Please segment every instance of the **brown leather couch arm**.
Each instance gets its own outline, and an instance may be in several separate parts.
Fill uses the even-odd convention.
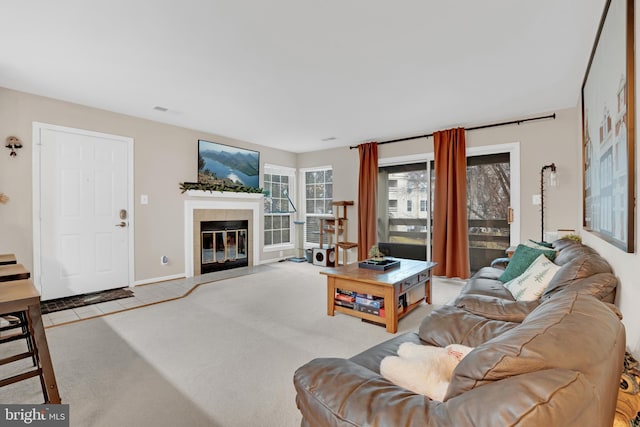
[[[553,369],[520,375],[476,388],[442,403],[411,392],[395,385],[376,374],[346,359],[323,358],[314,360],[295,371],[294,382],[297,392],[296,403],[303,416],[302,426],[343,427],[366,426],[388,426],[491,427],[500,426],[537,427],[541,425],[558,426],[582,426],[595,425],[610,414],[599,414],[597,407],[591,400],[600,398],[599,394],[580,372],[561,369]],[[585,391],[591,395],[589,399],[585,399]]]
[[[428,419],[432,405],[442,405],[424,396],[415,394],[401,387],[395,385],[381,376],[347,359],[331,358],[315,359],[298,369],[294,375],[294,384],[297,392],[296,403],[304,418],[307,426],[333,426],[348,427],[359,426],[425,426],[432,425]]]

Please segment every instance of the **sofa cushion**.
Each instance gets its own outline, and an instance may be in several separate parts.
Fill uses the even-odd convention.
[[[498,280],[501,270],[493,268],[483,268],[464,285],[459,294],[459,297],[469,295],[479,295],[492,296],[514,301],[512,294],[503,286],[503,283]],[[486,274],[487,271],[497,271],[498,273],[492,276]],[[479,273],[485,272],[485,275]]]
[[[506,322],[522,322],[530,312],[534,310],[540,303],[539,299],[531,301],[514,301],[486,295],[466,295],[458,297],[454,304],[456,307],[467,311],[471,313],[488,319],[505,321]]]
[[[505,283],[504,287],[508,289],[512,294],[516,301],[533,301],[539,299],[555,274],[560,268],[545,256],[541,254],[521,275]]]
[[[541,304],[525,318],[521,324],[476,347],[474,351],[465,357],[455,369],[445,400],[452,398],[477,387],[503,379],[531,372],[557,368],[581,371],[594,379],[596,384],[608,384],[605,374],[611,376],[613,372],[600,372],[601,366],[611,366],[610,360],[611,354],[616,354],[620,345],[620,341],[624,342],[624,328],[615,315],[605,304],[589,295],[566,291],[559,293]]]
[[[587,278],[599,273],[612,273],[611,267],[605,259],[596,254],[584,254],[566,261],[557,272],[554,276],[543,294],[543,298],[548,297],[564,287],[571,286],[577,280]],[[563,255],[566,250],[572,250],[576,248],[562,250],[559,256]]]
[[[554,260],[555,263],[562,266],[566,263],[576,258],[583,256],[591,256],[600,257],[600,255],[593,249],[587,246],[581,244],[577,244],[565,248],[557,252],[556,258]]]
[[[572,281],[560,284],[558,283],[548,287],[545,291],[541,299],[545,300],[552,297],[557,293],[564,290],[580,293],[593,296],[604,302],[613,303],[615,300],[616,291],[618,284],[618,280],[614,273],[599,273],[586,277],[572,280]]]
[[[428,316],[424,318],[419,328],[419,337],[424,343],[441,347],[451,344],[460,344],[471,347],[475,347],[496,337],[517,326],[520,323],[489,319],[454,306],[446,305],[433,310]]]
[[[533,262],[538,256],[542,254],[553,261],[556,255],[556,250],[545,250],[533,248],[520,244],[517,247],[508,266],[498,279],[502,282],[507,282],[522,274]]]

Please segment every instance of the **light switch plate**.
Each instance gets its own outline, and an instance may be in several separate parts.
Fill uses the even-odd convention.
[[[541,196],[540,194],[536,194],[532,196],[532,204],[535,205],[541,205]]]
[[[148,195],[144,194],[140,196],[140,203],[143,205],[147,205],[149,201],[148,200]]]

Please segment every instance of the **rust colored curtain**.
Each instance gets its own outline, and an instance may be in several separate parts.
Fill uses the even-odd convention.
[[[435,187],[433,221],[433,233],[432,242],[433,250],[432,259],[439,264],[434,270],[435,275],[450,277],[468,278],[470,274],[468,234],[467,204],[466,185],[467,187],[466,165],[465,129],[460,128],[434,132],[435,176]]]
[[[369,250],[372,246],[377,244],[377,198],[378,176],[378,147],[376,142],[365,143],[358,146],[360,163],[359,170],[358,203],[358,260],[362,260],[367,259]]]

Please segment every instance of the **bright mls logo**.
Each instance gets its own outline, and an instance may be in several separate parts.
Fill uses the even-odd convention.
[[[27,425],[31,426],[52,427],[69,427],[69,404],[51,405],[13,405],[0,405],[0,421],[4,421],[0,425],[5,426],[23,426]]]

